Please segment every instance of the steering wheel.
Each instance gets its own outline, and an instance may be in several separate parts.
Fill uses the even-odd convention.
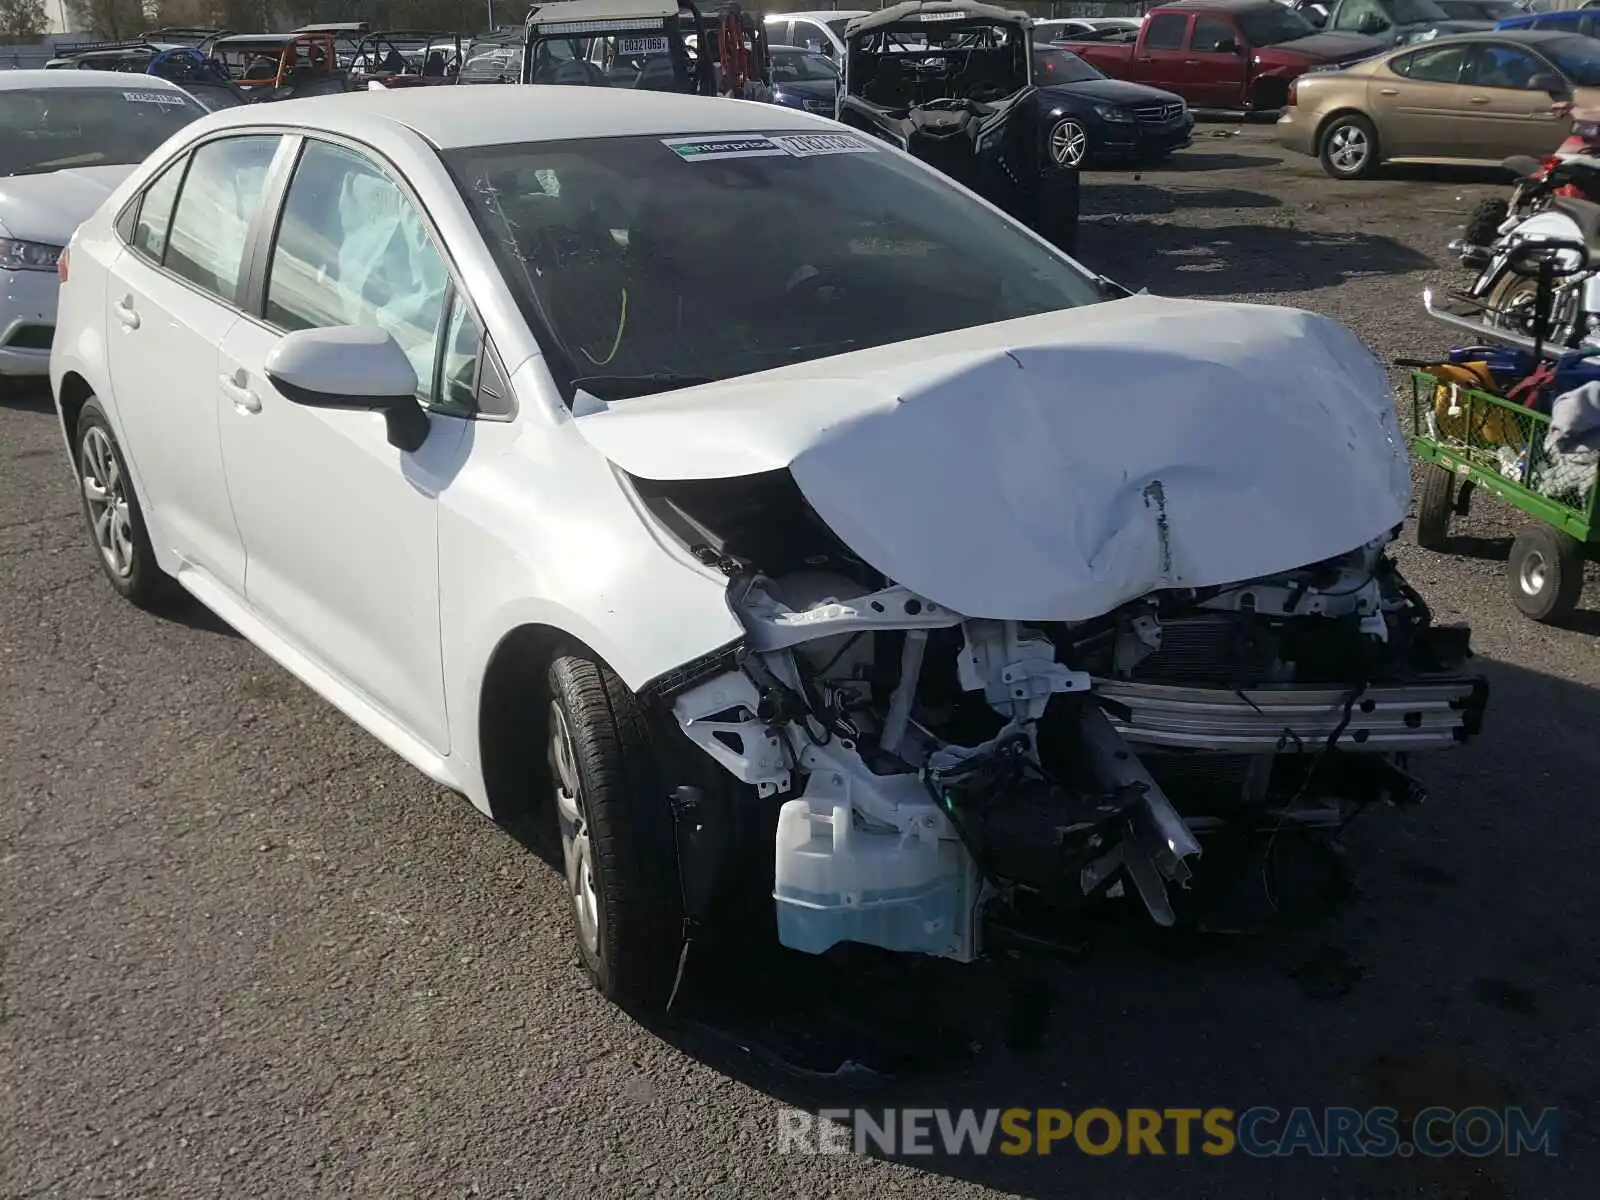
[[[964,97],[942,97],[930,100],[920,106],[923,110],[952,111],[971,111],[971,101]]]

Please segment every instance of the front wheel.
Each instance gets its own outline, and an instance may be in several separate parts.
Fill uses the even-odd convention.
[[[1467,219],[1463,234],[1463,241],[1468,245],[1478,247],[1490,247],[1498,240],[1500,227],[1507,219],[1510,207],[1507,200],[1490,198],[1480,201],[1472,210]]]
[[[1057,167],[1080,168],[1088,162],[1091,150],[1088,132],[1084,125],[1072,118],[1062,118],[1052,128],[1049,135],[1047,148],[1051,160]]]
[[[1378,136],[1372,122],[1362,115],[1351,113],[1336,118],[1325,128],[1321,141],[1319,156],[1325,172],[1336,179],[1354,179],[1368,177],[1375,173],[1380,163]]]
[[[1423,466],[1423,480],[1417,511],[1415,539],[1418,546],[1428,550],[1439,551],[1443,549],[1446,541],[1450,519],[1453,514],[1452,497],[1454,478],[1452,473],[1438,464],[1430,463]]]
[[[565,880],[583,967],[599,992],[627,1008],[658,1009],[668,1000],[682,938],[682,907],[672,812],[644,711],[631,690],[605,666],[577,653],[559,656],[549,668],[548,757],[560,827]]]
[[[1546,525],[1526,526],[1514,540],[1508,565],[1508,580],[1513,601],[1521,612],[1538,622],[1557,622],[1571,615],[1578,603],[1583,586],[1584,546],[1570,535]]]

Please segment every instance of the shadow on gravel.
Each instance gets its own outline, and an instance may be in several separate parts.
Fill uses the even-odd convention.
[[[1165,215],[1189,209],[1248,209],[1281,207],[1281,200],[1263,193],[1231,188],[1184,186],[1165,187],[1160,181],[1097,184],[1092,179],[1083,191],[1083,217],[1087,219],[1106,216],[1116,219],[1139,216]]]
[[[1366,276],[1403,274],[1432,266],[1429,258],[1394,239],[1372,234],[1337,235],[1276,225],[1236,225],[1204,229],[1129,222],[1118,237],[1096,237],[1092,265],[1129,288],[1146,288],[1158,294],[1193,297],[1259,295],[1281,292],[1307,292]],[[1119,224],[1114,217],[1090,222],[1110,227]]]
[[[1053,956],[1001,950],[974,966],[865,952],[813,958],[781,951],[696,951],[672,1018],[655,1032],[710,1067],[808,1113],[861,1107],[881,1122],[884,1109],[1150,1108],[1393,1106],[1402,1133],[1425,1106],[1562,1109],[1561,1158],[1257,1159],[1176,1153],[1172,1123],[1162,1127],[1163,1154],[1089,1156],[1068,1136],[1048,1156],[999,1154],[1000,1133],[986,1155],[945,1153],[933,1119],[932,1153],[898,1157],[922,1170],[1029,1197],[1206,1194],[1269,1198],[1281,1195],[1443,1195],[1481,1198],[1563,1193],[1549,1173],[1575,1170],[1578,1134],[1600,1116],[1600,1098],[1573,1042],[1600,1000],[1595,936],[1573,899],[1589,893],[1600,834],[1588,816],[1599,759],[1600,692],[1499,663],[1482,662],[1493,688],[1486,730],[1468,749],[1415,762],[1432,794],[1420,807],[1370,811],[1343,833],[1352,883],[1349,897],[1266,934],[1226,937],[1156,931],[1132,911],[1062,931],[1071,941]],[[754,1130],[753,1157],[780,1149],[778,1113],[770,1130]],[[1192,1172],[1213,1181],[1195,1191]]]
[[[1215,148],[1227,144],[1223,138],[1197,138],[1193,147],[1177,153],[1154,169],[1169,173],[1255,169],[1279,165],[1279,160],[1261,155],[1228,153]]]
[[[47,381],[29,379],[20,381],[0,379],[0,406],[26,411],[46,412],[53,408],[54,402]]]

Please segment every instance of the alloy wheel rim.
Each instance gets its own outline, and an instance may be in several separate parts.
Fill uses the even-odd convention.
[[[1358,125],[1344,125],[1334,131],[1330,138],[1329,158],[1340,171],[1352,172],[1358,170],[1365,164],[1370,148],[1366,134]]]
[[[580,939],[591,955],[597,955],[599,947],[599,917],[592,844],[583,797],[575,747],[567,717],[559,703],[553,700],[550,707],[548,760],[554,783],[566,878],[577,921]]]
[[[1062,121],[1052,130],[1050,138],[1050,149],[1052,157],[1058,165],[1071,166],[1079,165],[1084,157],[1087,145],[1087,135],[1083,128],[1073,121]]]
[[[130,507],[124,478],[109,436],[103,429],[93,425],[85,434],[80,448],[80,475],[93,535],[107,568],[118,578],[127,578],[132,572],[134,564],[134,549]]]
[[[1536,597],[1544,590],[1547,579],[1547,565],[1543,555],[1535,550],[1525,555],[1519,571],[1519,584],[1525,594]]]

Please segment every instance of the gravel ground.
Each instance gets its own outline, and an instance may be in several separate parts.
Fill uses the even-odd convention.
[[[1494,690],[1487,733],[1464,752],[1423,765],[1433,799],[1417,811],[1371,813],[1349,831],[1358,891],[1334,919],[1306,932],[1218,947],[1100,937],[1077,962],[1016,960],[962,970],[940,963],[893,963],[854,973],[807,961],[706,966],[692,981],[691,1022],[652,1033],[595,998],[578,978],[557,876],[459,798],[439,791],[205,613],[158,620],[119,603],[97,575],[47,401],[23,394],[0,403],[0,1197],[892,1196],[1445,1195],[1553,1197],[1591,1193],[1597,1089],[1592,1018],[1600,1002],[1596,927],[1584,918],[1599,842],[1588,806],[1600,768],[1600,611],[1584,610],[1569,629],[1541,629],[1514,613],[1502,581],[1509,515],[1483,503],[1445,556],[1401,546],[1403,565],[1443,618],[1469,620]],[[1454,274],[1442,245],[1492,179],[1434,174],[1341,185],[1272,147],[1267,130],[1220,125],[1165,171],[1092,176],[1085,257],[1124,282],[1165,293],[1299,305],[1346,320],[1384,357],[1443,349],[1451,338],[1420,315],[1419,291]],[[1125,1157],[902,1161],[776,1154],[780,1110],[853,1104],[1195,1107],[1351,1103],[1560,1106],[1567,1119],[1557,1159],[1335,1161]],[[891,1073],[866,1085],[782,1064],[828,1068],[848,1055]]]

